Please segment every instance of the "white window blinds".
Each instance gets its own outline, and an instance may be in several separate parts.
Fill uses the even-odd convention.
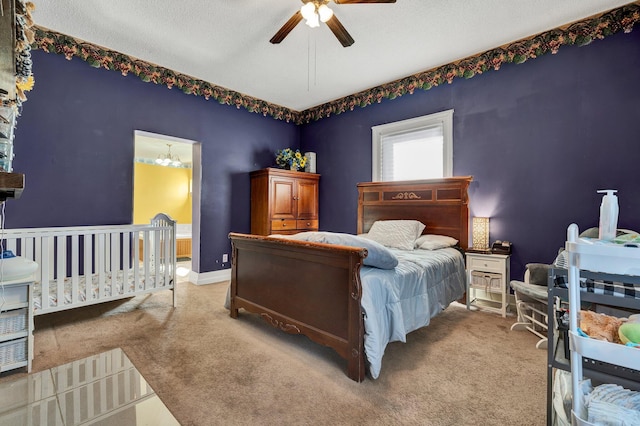
[[[452,175],[453,163],[452,123],[453,109],[428,115],[372,127],[372,180],[377,181],[392,181],[440,178]]]
[[[398,134],[383,136],[381,140],[381,149],[382,181],[392,181],[437,178],[443,176],[443,131],[441,123],[424,129]]]

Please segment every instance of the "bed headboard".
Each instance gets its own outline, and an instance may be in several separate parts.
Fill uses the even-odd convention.
[[[358,234],[367,232],[376,220],[388,220],[411,219],[418,220],[426,225],[424,234],[437,234],[450,236],[458,240],[461,247],[466,250],[468,248],[469,232],[468,186],[472,180],[470,176],[437,179],[409,181],[387,182],[370,182],[358,184],[358,217],[357,230]]]

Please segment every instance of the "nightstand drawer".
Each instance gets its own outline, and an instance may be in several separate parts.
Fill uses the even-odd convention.
[[[471,270],[478,270],[492,272],[503,272],[504,268],[504,262],[498,259],[485,258],[483,257],[481,258],[473,256],[475,257],[470,257],[469,262],[468,268]]]

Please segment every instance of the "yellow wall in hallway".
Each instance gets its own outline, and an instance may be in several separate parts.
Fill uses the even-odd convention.
[[[134,224],[146,224],[159,212],[166,213],[179,223],[192,223],[192,198],[189,190],[192,176],[192,169],[182,168],[174,168],[136,162],[134,169],[134,209],[133,214]]]

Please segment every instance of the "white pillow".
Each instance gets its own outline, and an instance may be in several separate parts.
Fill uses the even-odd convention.
[[[427,234],[420,237],[416,240],[416,248],[428,250],[434,250],[449,247],[455,246],[458,242],[458,240],[448,236],[431,234]]]
[[[375,221],[367,234],[365,238],[373,240],[387,247],[408,250],[413,250],[415,246],[415,242],[425,228],[424,224],[415,220],[385,220],[383,221]]]

